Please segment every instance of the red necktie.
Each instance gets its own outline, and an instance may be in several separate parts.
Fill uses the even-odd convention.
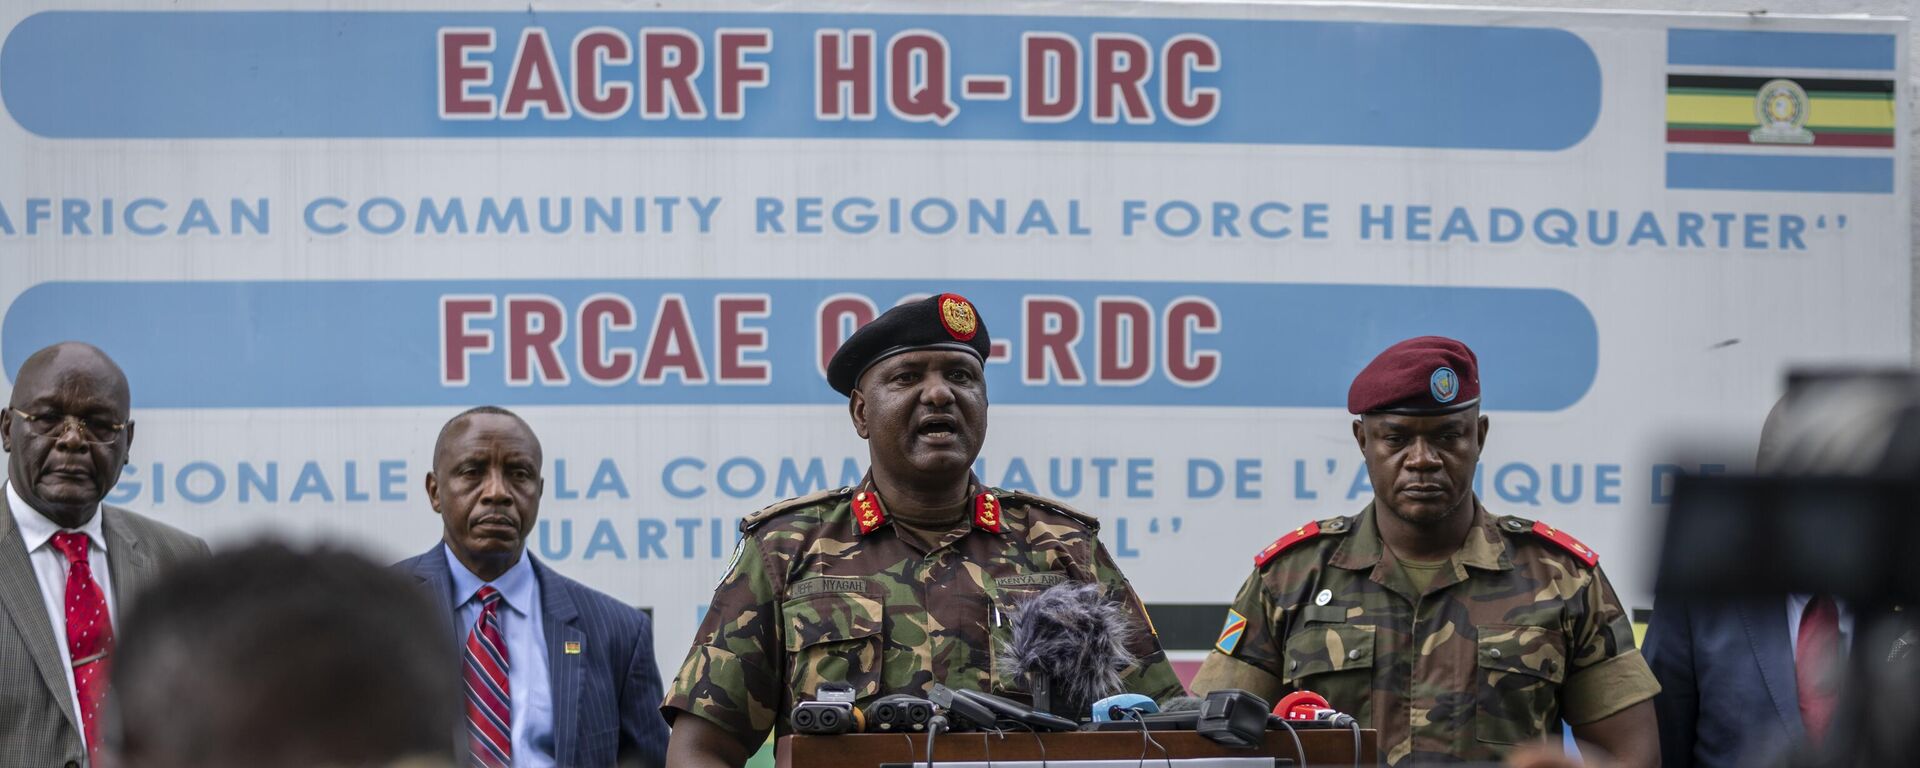
[[[483,586],[475,595],[483,606],[481,614],[468,636],[465,648],[464,673],[472,764],[486,768],[508,768],[512,763],[510,688],[508,678],[509,658],[499,625],[498,611],[503,596],[491,586]]]
[[[1837,606],[1830,596],[1815,596],[1806,606],[1799,625],[1795,658],[1796,680],[1800,712],[1810,740],[1816,744],[1824,738],[1838,701],[1840,638]]]
[[[65,589],[65,632],[74,675],[74,691],[78,704],[89,761],[97,764],[100,750],[98,717],[108,684],[108,657],[113,644],[113,631],[103,592],[93,577],[88,558],[89,536],[76,532],[59,532],[52,537],[52,545],[64,554],[70,566]]]

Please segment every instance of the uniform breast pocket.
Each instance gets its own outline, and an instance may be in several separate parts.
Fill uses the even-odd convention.
[[[1298,689],[1311,690],[1324,696],[1338,709],[1364,719],[1369,716],[1374,667],[1376,630],[1374,626],[1309,621],[1287,638],[1282,671],[1282,681]]]
[[[782,604],[782,616],[786,625],[785,648],[788,659],[787,683],[793,701],[811,699],[822,682],[844,682],[852,686],[860,700],[876,695],[880,691],[884,644],[882,604],[879,600],[859,594],[827,593],[792,599]]]
[[[1513,744],[1540,738],[1558,717],[1558,692],[1566,672],[1566,653],[1564,639],[1559,631],[1547,627],[1506,625],[1477,625],[1477,660],[1479,681],[1476,694],[1476,737],[1483,742]]]

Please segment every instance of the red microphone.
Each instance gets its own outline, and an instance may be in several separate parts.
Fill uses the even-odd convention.
[[[1285,695],[1274,707],[1273,714],[1290,721],[1314,721],[1319,718],[1320,712],[1332,710],[1329,702],[1322,696],[1314,692],[1302,690]]]

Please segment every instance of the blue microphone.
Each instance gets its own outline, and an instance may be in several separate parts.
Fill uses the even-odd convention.
[[[1124,693],[1107,697],[1096,701],[1091,708],[1092,721],[1103,722],[1137,719],[1142,715],[1158,713],[1160,709],[1153,699],[1145,695],[1134,693]]]

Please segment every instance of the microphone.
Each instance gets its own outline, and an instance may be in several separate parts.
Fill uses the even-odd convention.
[[[855,693],[851,685],[838,681],[821,683],[816,690],[816,700],[798,702],[790,713],[789,721],[797,733],[816,735],[830,735],[851,732],[858,732],[864,729],[863,711],[854,706]]]
[[[1090,715],[1093,722],[1105,722],[1138,719],[1142,716],[1159,712],[1160,708],[1151,698],[1141,694],[1126,693],[1112,696],[1094,702]]]
[[[925,731],[934,715],[934,704],[929,700],[908,694],[891,694],[877,699],[865,708],[866,727],[869,732],[892,732]]]
[[[1064,582],[1047,589],[1012,610],[1012,640],[998,659],[1010,672],[1025,681],[1037,709],[1071,717],[1088,711],[1093,702],[1124,691],[1120,672],[1138,659],[1126,648],[1137,631],[1124,606],[1107,599],[1098,583]]]
[[[1356,722],[1354,718],[1332,708],[1330,704],[1323,696],[1310,691],[1300,690],[1286,695],[1274,707],[1273,714],[1287,721],[1324,722],[1337,727],[1349,727]]]
[[[998,720],[993,711],[976,701],[958,696],[957,692],[937,683],[931,687],[929,698],[948,715],[955,726],[962,728],[969,726],[983,730],[997,730]]]
[[[931,692],[931,700],[962,720],[984,730],[999,730],[1004,723],[1037,732],[1064,732],[1078,730],[1078,724],[1072,720],[1025,706],[1003,698],[971,690],[955,690],[936,683]]]
[[[1292,721],[1315,721],[1317,710],[1330,709],[1330,704],[1325,698],[1311,691],[1300,690],[1287,694],[1274,707],[1273,714]]]
[[[1242,749],[1256,747],[1261,743],[1270,711],[1268,703],[1256,695],[1240,689],[1220,689],[1209,692],[1202,704],[1196,728],[1200,735],[1225,746]]]

